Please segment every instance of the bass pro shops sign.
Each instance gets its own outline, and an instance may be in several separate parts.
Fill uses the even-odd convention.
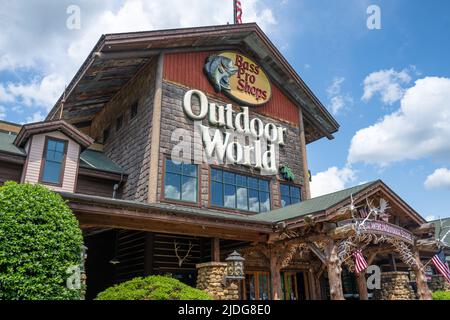
[[[204,69],[206,75],[217,93],[223,93],[231,99],[248,106],[259,106],[265,104],[270,100],[272,92],[270,82],[267,76],[260,66],[256,64],[253,60],[241,54],[233,52],[225,52],[208,57]]]

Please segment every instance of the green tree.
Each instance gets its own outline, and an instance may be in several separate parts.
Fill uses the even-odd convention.
[[[212,300],[212,297],[205,292],[201,290],[193,288],[179,281],[179,280],[164,276],[149,276],[145,278],[136,278],[109,288],[97,295],[97,300]]]
[[[60,195],[49,190],[42,185],[19,184],[12,182],[8,182],[0,188],[0,300],[49,300],[80,299],[80,289],[70,289],[65,285],[70,274],[66,273],[70,267],[80,265],[81,259],[81,248],[83,241],[81,230],[75,217]]]

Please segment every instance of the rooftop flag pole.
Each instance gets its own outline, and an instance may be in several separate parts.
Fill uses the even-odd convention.
[[[234,24],[242,24],[242,15],[243,11],[242,10],[241,1],[239,0],[234,0]]]

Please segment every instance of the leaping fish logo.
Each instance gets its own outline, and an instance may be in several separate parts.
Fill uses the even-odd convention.
[[[234,65],[233,61],[229,58],[217,55],[208,57],[205,65],[204,70],[215,89],[219,94],[223,90],[231,91],[230,81],[230,77],[234,75],[239,69]]]

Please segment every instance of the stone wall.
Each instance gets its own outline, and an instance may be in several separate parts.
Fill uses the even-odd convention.
[[[448,283],[442,275],[432,275],[431,277],[431,281],[428,282],[429,289],[432,291],[450,291],[450,283]]]
[[[104,143],[104,151],[105,155],[122,167],[128,175],[128,179],[123,186],[123,198],[128,200],[147,201],[148,195],[149,170],[150,160],[153,106],[156,71],[156,63],[155,59],[142,69],[138,75],[126,85],[120,91],[104,108],[95,118],[92,124],[91,130],[92,136],[98,140],[102,141],[103,137],[103,131],[109,127],[109,137]],[[138,103],[138,114],[132,119],[130,115],[131,108],[134,103]],[[116,131],[116,119],[122,115],[123,117],[123,123],[120,129]]]
[[[205,291],[211,295],[217,300],[240,300],[239,289],[239,284],[235,281],[226,281],[225,279],[227,267],[227,263],[217,262],[210,262],[208,263],[198,264],[196,267],[198,271],[197,282],[197,288]]]
[[[374,300],[410,300],[417,299],[413,289],[410,284],[409,273],[407,272],[385,272],[381,274],[381,290],[375,290],[374,295]]]
[[[188,119],[184,113],[182,106],[183,95],[190,89],[183,86],[164,81],[163,82],[162,114],[161,125],[160,150],[159,166],[162,168],[165,156],[170,155],[174,147],[180,141],[171,141],[172,133],[179,128],[187,130],[193,137],[194,129],[194,124],[192,120]],[[287,123],[256,113],[254,108],[250,108],[250,119],[257,117],[261,119],[264,123],[273,123],[278,126],[282,126],[287,129],[285,141],[285,145],[280,147],[279,152],[280,159],[279,160],[280,164],[287,164],[296,176],[295,183],[303,186],[305,176],[302,165],[302,156],[299,134],[299,128]],[[201,207],[209,207],[209,165],[205,164],[200,167],[201,178],[199,176]],[[271,177],[271,205],[273,209],[280,207],[279,182],[285,182],[279,175]],[[233,165],[221,164],[221,166],[235,170],[244,174],[249,174],[260,175],[259,170],[238,165]],[[163,173],[161,170],[158,177],[158,199],[161,199]],[[225,105],[224,101],[220,101],[208,95],[209,102]],[[302,198],[306,198],[305,190],[302,187]],[[202,124],[209,125],[206,118]],[[195,100],[193,104],[195,109],[196,105]],[[234,108],[239,105],[233,104]],[[194,150],[192,150],[192,159]]]

